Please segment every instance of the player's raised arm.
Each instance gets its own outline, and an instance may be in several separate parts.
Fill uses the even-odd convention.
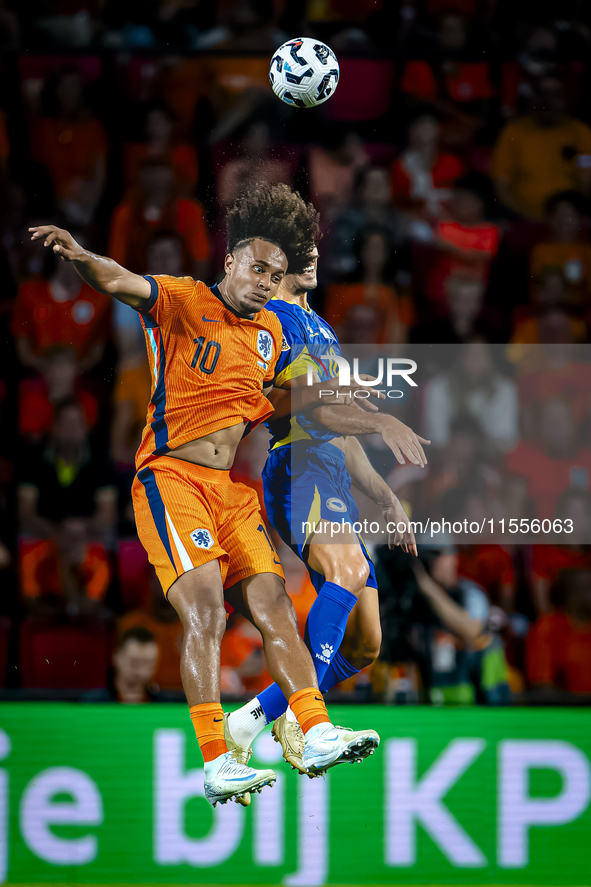
[[[388,543],[390,548],[400,545],[405,552],[417,556],[416,542],[411,524],[399,500],[384,480],[371,464],[363,448],[357,438],[349,436],[345,441],[345,455],[346,467],[350,474],[353,485],[380,506],[388,529]]]
[[[32,241],[43,240],[44,247],[51,247],[56,254],[65,261],[72,262],[82,279],[99,293],[112,296],[140,311],[149,301],[151,294],[151,284],[144,278],[127,270],[110,258],[96,255],[81,247],[68,231],[52,225],[29,228]]]

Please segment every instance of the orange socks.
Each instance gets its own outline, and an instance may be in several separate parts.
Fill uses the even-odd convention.
[[[190,714],[196,734],[205,762],[209,762],[228,751],[224,737],[223,722],[223,710],[221,705],[216,703],[204,703],[190,707]]]
[[[301,727],[304,734],[312,727],[321,723],[330,723],[325,704],[322,695],[318,689],[314,688],[306,688],[295,693],[290,697],[289,704]]]

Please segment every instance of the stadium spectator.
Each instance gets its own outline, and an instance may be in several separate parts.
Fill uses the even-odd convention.
[[[449,442],[447,446],[439,450],[431,448],[431,454],[429,458],[429,473],[425,476],[413,476],[412,481],[421,480],[423,483],[416,484],[413,493],[413,511],[419,519],[440,515],[445,496],[449,491],[473,489],[481,497],[488,494],[490,485],[498,486],[498,478],[495,472],[491,472],[491,467],[485,455],[487,444],[479,421],[469,413],[462,411],[451,420]]]
[[[84,99],[84,86],[80,72],[76,67],[69,66],[59,70],[48,78],[42,98],[42,116],[31,122],[30,144],[32,157],[46,166],[52,181],[58,207],[71,224],[86,226],[92,221],[105,184],[106,174],[107,142],[103,125],[92,113]]]
[[[482,281],[464,277],[450,276],[445,281],[445,301],[441,309],[441,316],[419,322],[410,332],[410,341],[419,344],[459,344],[480,341],[499,342],[503,337],[503,319],[493,307],[485,305],[485,288]],[[427,319],[429,314],[425,311]]]
[[[531,503],[531,516],[541,520],[554,518],[560,494],[571,488],[586,491],[590,489],[591,467],[591,450],[579,445],[571,407],[566,400],[550,399],[540,406],[538,432],[534,441],[522,440],[515,449],[506,455],[504,464],[506,472],[527,480],[527,495]]]
[[[52,431],[47,441],[22,453],[17,473],[18,481],[19,522],[21,534],[43,538],[53,535],[54,527],[66,518],[83,518],[90,521],[95,536],[110,540],[115,525],[115,491],[109,465],[91,445],[84,410],[80,403],[73,400],[62,402],[56,409]]]
[[[567,526],[564,533],[555,534],[547,543],[533,546],[531,569],[531,581],[532,599],[535,611],[539,616],[551,611],[551,589],[561,574],[571,570],[584,570],[591,569],[591,505],[588,491],[578,489],[568,489],[561,494],[558,500],[554,517],[561,521],[572,521],[572,530]]]
[[[310,147],[307,160],[310,196],[321,213],[321,220],[324,224],[336,217],[350,204],[355,178],[359,170],[367,165],[368,158],[361,139],[352,131],[334,122],[325,129],[320,145]]]
[[[249,53],[256,52],[263,54],[273,53],[275,49],[288,39],[288,35],[277,27],[274,3],[269,0],[235,0],[235,2],[218,4],[218,27],[213,27],[195,40],[194,47],[200,49],[221,49],[238,53],[245,51]]]
[[[490,184],[488,178],[479,173],[471,173],[456,182],[449,204],[449,217],[440,220],[435,227],[434,236],[437,253],[427,286],[430,299],[436,304],[441,303],[445,295],[445,282],[449,276],[463,277],[480,281],[487,285],[491,264],[499,248],[499,226],[485,219],[485,210]]]
[[[21,284],[14,308],[12,332],[16,340],[17,355],[23,365],[42,373],[45,367],[45,359],[48,349],[58,346],[73,349],[80,374],[97,364],[101,358],[109,335],[111,310],[110,301],[83,282],[72,265],[59,259],[52,253],[47,253],[50,272],[48,279],[32,279]]]
[[[118,621],[117,628],[118,636],[123,637],[131,630],[141,628],[150,632],[158,646],[159,653],[157,665],[152,677],[155,684],[164,691],[182,693],[182,684],[180,674],[180,654],[183,638],[183,629],[176,613],[167,600],[151,571],[150,575],[149,590],[150,599],[147,609],[134,609],[124,614]]]
[[[158,645],[152,633],[142,626],[131,627],[123,633],[112,657],[112,672],[107,688],[88,691],[81,697],[85,702],[119,702],[125,704],[137,704],[158,701],[162,698],[158,688],[153,682],[159,655]]]
[[[38,442],[44,436],[50,434],[53,423],[53,413],[57,406],[64,401],[75,400],[81,404],[88,427],[92,429],[96,426],[99,414],[98,400],[86,386],[80,376],[78,364],[73,349],[67,346],[55,345],[46,350],[42,366],[42,375],[22,380],[19,384],[18,406],[19,418],[19,435],[30,443]]]
[[[277,156],[272,147],[269,124],[259,120],[250,124],[238,147],[238,156],[225,163],[219,173],[217,185],[218,199],[223,206],[227,206],[233,202],[241,190],[250,184],[257,183],[273,184],[283,182],[291,185],[295,169],[289,158]]]
[[[557,590],[563,600],[563,606],[555,612],[542,615],[532,629],[527,641],[527,676],[531,685],[541,691],[536,696],[537,700],[565,699],[565,694],[591,694],[591,570],[571,570],[559,576]]]
[[[406,342],[408,330],[414,321],[413,306],[409,298],[399,298],[392,283],[393,272],[392,265],[393,247],[388,229],[375,226],[369,226],[362,230],[355,246],[355,251],[358,256],[358,269],[351,282],[334,284],[327,287],[325,299],[324,317],[339,333],[345,317],[352,306],[368,304],[373,306],[381,316],[380,331],[376,339],[377,344],[388,342],[398,344]]]
[[[542,280],[553,274],[561,275],[566,287],[565,302],[568,306],[579,309],[585,313],[589,310],[589,300],[591,293],[591,248],[583,211],[586,207],[579,193],[566,191],[554,194],[547,200],[545,208],[550,227],[551,238],[535,245],[532,252],[530,264],[531,277],[537,280]]]
[[[469,147],[478,128],[487,122],[488,105],[494,94],[489,62],[483,59],[486,46],[461,10],[447,7],[438,11],[437,31],[434,40],[424,40],[420,55],[424,57],[407,61],[402,77],[401,90],[418,101],[431,103],[442,117],[445,143],[457,147]]]
[[[196,149],[190,144],[175,140],[175,121],[171,110],[165,102],[153,101],[146,107],[143,128],[143,140],[139,142],[129,142],[124,147],[124,171],[127,186],[137,186],[138,172],[144,159],[150,157],[160,158],[168,163],[174,171],[179,196],[190,198],[193,194],[198,180],[198,159]]]
[[[394,164],[392,170],[392,193],[395,206],[406,213],[406,228],[408,236],[419,241],[432,240],[430,228],[425,225],[425,221],[437,220],[442,216],[444,206],[451,196],[451,189],[464,172],[464,167],[460,159],[452,154],[441,153],[439,145],[440,133],[439,125],[435,117],[429,114],[422,114],[408,125],[407,147]]]
[[[565,345],[585,342],[587,338],[587,325],[586,318],[581,317],[567,305],[567,284],[561,272],[549,271],[541,280],[532,282],[531,305],[525,308],[516,308],[514,312],[514,326],[510,341],[515,345],[561,344]],[[528,349],[514,348],[509,351],[513,358],[519,360]]]
[[[391,188],[387,168],[367,166],[358,172],[350,204],[335,220],[327,237],[326,269],[332,278],[343,279],[356,271],[358,255],[355,247],[366,228],[375,226],[387,230],[391,247],[398,243],[400,238],[398,214],[393,208]],[[326,264],[323,256],[323,269]]]
[[[509,672],[500,639],[492,623],[490,605],[483,590],[471,580],[458,576],[458,558],[453,546],[442,539],[420,547],[421,560],[413,565],[409,557],[398,550],[389,551],[384,545],[376,549],[376,567],[385,640],[384,652],[389,662],[414,662],[418,664],[428,700],[436,704],[473,704],[477,701],[491,706],[509,702]]]
[[[543,219],[546,200],[555,193],[567,190],[588,192],[591,175],[591,131],[587,125],[567,114],[562,83],[555,77],[544,77],[538,82],[534,93],[532,113],[507,124],[502,131],[496,144],[492,161],[492,172],[499,200],[512,211],[531,220]]]
[[[206,277],[210,253],[207,227],[202,206],[197,201],[176,197],[174,171],[169,164],[157,157],[147,157],[142,163],[138,172],[139,185],[114,211],[110,231],[109,256],[134,273],[144,273],[147,263],[148,244],[158,233],[175,231],[180,236],[192,276],[200,280]]]
[[[110,588],[112,576],[109,555],[103,542],[96,538],[91,524],[87,519],[79,517],[67,517],[52,525],[53,535],[42,538],[26,535],[26,531],[33,522],[23,519],[21,526],[22,536],[19,542],[19,564],[21,596],[29,612],[38,615],[66,615],[70,617],[86,616],[97,617],[105,614],[104,603]],[[33,530],[38,534],[38,525],[32,525]]]
[[[455,417],[466,412],[475,418],[485,437],[491,452],[504,453],[514,448],[519,438],[518,417],[518,395],[515,383],[496,369],[490,347],[483,343],[474,343],[463,346],[457,360],[450,371],[434,377],[425,385],[423,425],[426,435],[434,447],[445,447],[449,444],[452,421]]]
[[[489,599],[508,613],[512,612],[514,606],[516,577],[510,552],[501,545],[488,543],[481,543],[472,545],[463,545],[458,548],[459,561],[458,566],[458,574],[465,578],[470,579],[486,590]]]
[[[591,388],[591,365],[584,361],[584,349],[567,344],[544,344],[539,347],[524,349],[524,356],[516,362],[517,379],[520,395],[522,437],[534,440],[536,432],[535,420],[541,404],[547,399],[556,398],[569,402],[575,424],[578,428],[587,415],[589,404],[589,392]]]

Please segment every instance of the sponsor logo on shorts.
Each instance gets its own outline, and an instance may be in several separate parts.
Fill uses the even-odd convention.
[[[259,331],[257,337],[257,348],[258,352],[265,362],[270,361],[273,355],[273,341],[270,333],[263,331]]]
[[[326,502],[326,507],[330,510],[336,512],[347,512],[347,507],[344,502],[340,499],[335,497],[330,497]]]
[[[214,545],[214,541],[210,531],[204,528],[197,528],[189,535],[196,547],[208,550]]]
[[[326,644],[321,644],[321,654],[315,652],[315,657],[326,664],[330,664],[330,659],[334,652],[333,646]]]

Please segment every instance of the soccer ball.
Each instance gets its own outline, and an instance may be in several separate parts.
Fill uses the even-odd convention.
[[[304,37],[291,40],[283,44],[276,52],[271,60],[270,73],[270,80],[273,91],[284,103],[301,108],[308,108],[324,103],[333,93],[339,81],[339,64],[333,51],[325,44],[312,38]]]

